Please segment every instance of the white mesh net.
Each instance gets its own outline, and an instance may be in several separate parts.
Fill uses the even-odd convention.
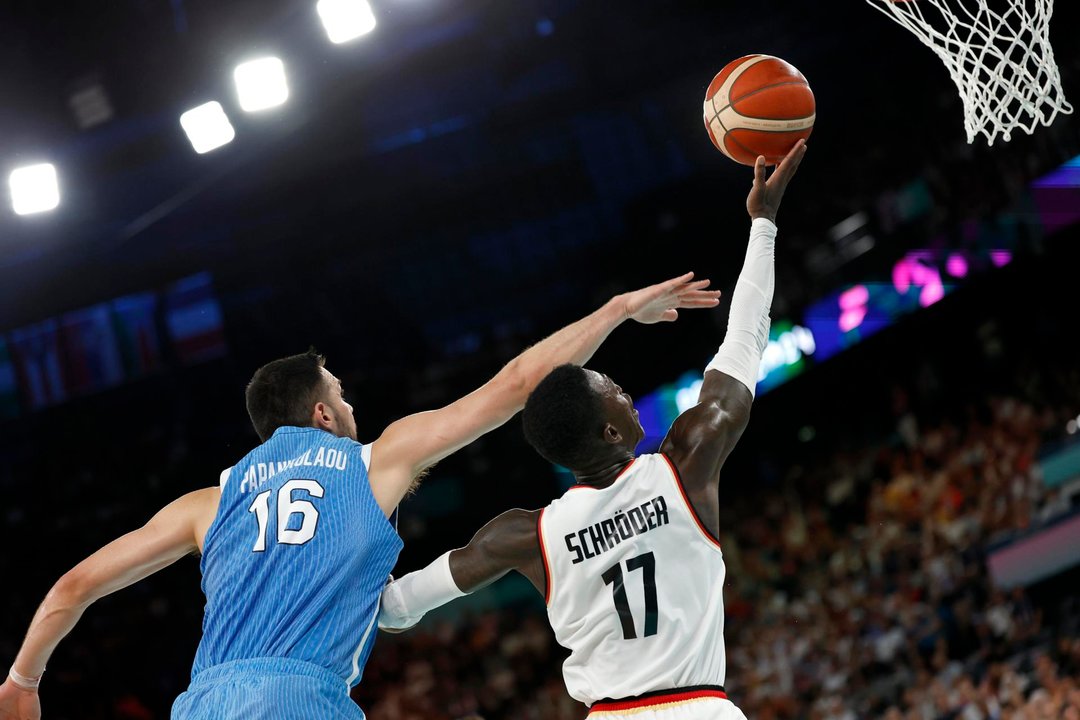
[[[1016,128],[1031,134],[1039,124],[1049,125],[1059,113],[1072,113],[1072,108],[1064,96],[1049,36],[1049,29],[1054,0],[867,0],[870,4],[909,30],[942,59],[958,89],[965,109],[965,127],[969,144],[981,132],[991,145],[999,135],[1007,142]]]

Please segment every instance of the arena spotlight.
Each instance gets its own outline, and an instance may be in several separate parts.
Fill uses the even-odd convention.
[[[9,176],[9,183],[13,209],[16,214],[25,215],[52,210],[58,206],[60,199],[57,176],[55,166],[48,163],[16,168]]]
[[[316,7],[321,20],[332,43],[339,44],[349,41],[372,31],[376,25],[376,19],[370,3],[366,0],[319,0]]]
[[[187,111],[180,116],[180,123],[195,151],[200,154],[208,152],[231,142],[235,136],[235,132],[221,104],[216,101],[211,101]]]
[[[245,111],[252,112],[268,109],[281,105],[287,100],[289,94],[283,62],[277,57],[267,57],[244,62],[235,68],[234,75],[240,107]]]

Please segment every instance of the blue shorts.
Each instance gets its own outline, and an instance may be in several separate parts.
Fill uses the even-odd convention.
[[[187,691],[181,694],[172,705],[172,720],[363,720],[365,715],[350,697],[345,680],[324,668],[304,661],[282,658],[259,658],[228,662],[208,668],[194,677]]]

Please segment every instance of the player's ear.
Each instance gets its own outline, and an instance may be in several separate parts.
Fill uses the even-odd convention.
[[[616,427],[610,423],[606,423],[603,432],[603,437],[606,442],[612,444],[619,444],[622,440],[622,436]]]
[[[318,402],[314,407],[312,414],[312,418],[313,426],[325,429],[329,429],[333,423],[333,418],[329,411],[331,410],[324,402]]]

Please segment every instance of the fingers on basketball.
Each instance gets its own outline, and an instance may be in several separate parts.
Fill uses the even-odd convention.
[[[766,180],[766,166],[767,162],[765,156],[758,156],[754,166],[754,172],[755,176],[754,181],[756,185],[763,185]]]
[[[800,139],[783,160],[777,171],[784,173],[785,180],[795,173],[806,151],[806,144],[804,139]]]

